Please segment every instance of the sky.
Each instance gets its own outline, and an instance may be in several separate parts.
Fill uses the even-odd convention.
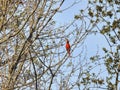
[[[54,18],[55,19],[57,23],[55,24],[60,25],[62,25],[63,23],[63,25],[70,22],[74,19],[74,15],[76,15],[80,13],[80,9],[84,9],[83,10],[87,7],[87,3],[86,0],[80,0],[82,1],[78,3],[65,11],[61,13],[56,14]],[[108,46],[108,42],[107,44],[105,37],[103,35],[99,34],[96,35],[92,34],[93,35],[89,35],[85,41],[84,45],[85,44],[87,46],[88,54],[89,57],[93,55],[95,55],[99,48],[99,51],[102,55],[103,50],[102,52],[102,47],[107,47]],[[74,1],[78,1],[76,0],[65,0],[65,2],[62,7],[61,10],[62,10],[70,6]]]
[[[96,34],[92,34],[88,36],[85,41],[84,44],[86,46],[87,50],[87,55],[88,59],[92,56],[96,55],[96,51],[97,52],[102,56],[104,55],[104,53],[102,49],[103,47],[107,47],[108,48],[109,46],[104,36],[100,34],[94,35]],[[74,15],[76,15],[80,13],[80,9],[85,9],[87,6],[87,0],[80,0],[82,1],[78,3],[74,6],[73,6],[67,10],[61,13],[59,13],[55,15],[54,20],[56,20],[57,24],[56,22],[57,25],[62,25],[63,23],[63,25],[70,22],[74,19]],[[74,1],[78,1],[76,0],[65,0],[65,2],[62,7],[61,10],[65,9],[65,8],[70,6]],[[93,71],[97,71],[95,72],[99,71],[97,70],[99,68],[97,68]],[[103,75],[106,75],[106,73],[101,74],[104,76],[102,77],[106,77]],[[104,68],[106,67],[102,67],[100,68]]]

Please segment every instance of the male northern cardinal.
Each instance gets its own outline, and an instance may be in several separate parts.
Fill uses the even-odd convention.
[[[71,47],[70,46],[69,41],[70,40],[66,39],[66,48],[67,52],[69,55],[70,57],[70,51]]]

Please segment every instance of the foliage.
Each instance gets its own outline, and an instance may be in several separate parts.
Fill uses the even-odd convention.
[[[101,87],[98,86],[98,80],[94,79],[91,81],[89,82],[94,83],[96,83],[96,87],[91,87],[94,88],[98,88],[112,90],[118,90],[119,79],[118,73],[119,75],[118,68],[120,61],[120,54],[119,50],[120,38],[120,15],[119,11],[120,7],[120,1],[118,0],[89,0],[87,8],[84,10],[80,10],[83,12],[78,15],[75,16],[79,17],[83,17],[84,19],[88,18],[88,22],[89,21],[91,22],[91,26],[94,26],[93,31],[97,31],[97,33],[99,33],[103,35],[108,43],[109,46],[107,47],[103,47],[104,55],[99,55],[97,52],[97,55],[93,56],[89,59],[95,64],[93,65],[98,64],[106,67],[106,73],[109,75],[106,75],[106,79],[103,80],[102,78],[101,79],[104,84],[104,85],[100,85]],[[100,77],[104,77],[104,76],[99,75]],[[105,70],[105,68],[102,68],[102,70]],[[95,72],[95,76],[97,73],[98,72]],[[101,61],[101,62],[98,61],[102,60]],[[104,86],[105,84],[107,86]],[[91,72],[93,71],[88,71]],[[103,88],[104,87],[106,88]]]

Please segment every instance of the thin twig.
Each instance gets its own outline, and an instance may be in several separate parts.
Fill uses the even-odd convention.
[[[37,85],[37,74],[34,62],[33,61],[32,55],[31,54],[29,50],[31,60],[32,62],[33,67],[34,71],[36,84],[35,85],[36,90],[38,90]]]
[[[120,42],[120,39],[115,30],[113,30],[113,31]]]

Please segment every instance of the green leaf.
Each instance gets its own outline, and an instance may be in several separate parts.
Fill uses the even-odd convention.
[[[103,51],[106,53],[109,51],[105,48],[103,48]]]
[[[116,42],[115,38],[111,36],[110,38],[111,42],[115,44]]]
[[[117,45],[117,50],[120,50],[120,45]]]
[[[113,14],[112,11],[108,11],[107,14],[110,18],[114,15]]]
[[[79,15],[75,15],[74,17],[75,19],[79,19],[81,17]]]
[[[94,16],[92,11],[91,10],[90,8],[88,13],[92,18]]]
[[[96,10],[102,12],[103,7],[102,6],[98,6],[97,4],[96,9]]]

